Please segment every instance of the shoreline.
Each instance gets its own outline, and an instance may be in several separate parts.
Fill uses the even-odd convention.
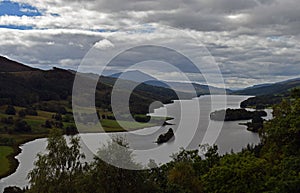
[[[17,156],[22,152],[22,149],[20,147],[26,143],[33,141],[37,139],[46,138],[48,137],[48,134],[37,134],[35,135],[29,135],[30,137],[13,146],[9,146],[12,147],[14,150],[14,152],[8,156],[7,157],[9,161],[10,165],[10,167],[9,171],[4,174],[0,175],[0,180],[9,176],[16,172],[17,168],[18,168],[20,163],[16,157]],[[123,132],[127,132],[139,130],[147,128],[147,127],[140,128],[136,128],[128,131],[121,128],[111,128],[107,127],[103,130],[107,129],[107,131],[105,132],[82,132],[87,134],[90,133],[108,133]],[[186,99],[188,100],[192,100],[195,98],[200,98],[206,96],[220,96],[218,95],[201,95],[197,97],[195,97],[192,99]],[[165,104],[162,106],[174,103],[175,100],[174,100],[169,103]],[[168,117],[170,118],[166,120],[166,122],[175,118],[171,117]],[[152,125],[154,126],[150,126],[150,127],[159,126],[157,125]],[[233,95],[225,95],[228,96],[235,96]],[[239,96],[244,96],[242,95],[236,95]],[[248,96],[246,97],[250,97],[252,96]],[[167,124],[165,125],[170,125],[168,124]]]
[[[6,172],[0,175],[0,180],[9,176],[16,172],[17,168],[18,168],[20,163],[18,159],[16,158],[22,151],[21,146],[25,144],[35,140],[37,139],[44,138],[48,136],[47,134],[40,134],[38,135],[29,135],[28,138],[25,139],[21,141],[13,146],[7,146],[13,148],[13,153],[8,155],[7,158],[9,162],[9,170]]]
[[[2,174],[0,174],[0,180],[5,178],[15,173],[17,170],[20,164],[19,160],[16,158],[22,151],[21,146],[27,143],[37,140],[37,139],[48,138],[49,134],[35,134],[37,135],[32,134],[34,135],[29,135],[23,140],[22,140],[18,143],[12,146],[6,146],[8,147],[12,147],[13,149],[13,153],[9,154],[7,157],[9,164],[9,170],[6,172]],[[147,128],[148,127],[143,127],[141,128],[136,128],[129,130],[125,130],[121,128],[107,128],[106,127],[107,131],[95,132],[81,132],[76,134],[80,134],[99,133],[121,133],[135,131]],[[152,127],[159,126],[157,125],[153,125]],[[18,134],[14,135],[17,136]],[[169,119],[170,120],[174,118]]]

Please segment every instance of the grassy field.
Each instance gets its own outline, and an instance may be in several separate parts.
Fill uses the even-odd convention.
[[[13,147],[5,146],[0,146],[0,164],[1,162],[0,167],[0,176],[3,176],[8,173],[11,167],[9,158],[7,157],[12,154],[13,154],[14,150]]]
[[[31,116],[27,115],[24,117],[19,117],[18,113],[15,115],[9,115],[5,114],[5,109],[8,107],[4,105],[5,106],[0,106],[0,119],[12,117],[14,121],[21,119],[27,122],[27,123],[31,128],[31,132],[27,133],[19,133],[13,132],[15,125],[6,123],[0,120],[0,139],[3,138],[12,139],[14,143],[10,146],[4,146],[5,144],[1,144],[0,149],[0,179],[13,173],[17,169],[18,165],[18,161],[14,157],[19,154],[21,150],[19,147],[20,145],[33,140],[39,138],[47,137],[50,129],[43,126],[47,120],[56,121],[52,118],[56,113],[38,110],[38,116]],[[153,118],[158,122],[152,123],[145,123],[126,121],[121,121],[122,126],[124,126],[126,130],[121,127],[116,120],[106,118],[101,120],[101,125],[106,132],[117,132],[130,131],[148,127],[152,127],[165,120],[165,118],[159,117]],[[79,132],[83,133],[100,132],[99,125],[94,127],[94,124],[88,123],[86,125],[82,125],[84,129],[79,131]],[[65,128],[76,124],[71,120],[67,122],[62,121],[64,129]],[[109,116],[113,116],[112,112],[103,111],[102,112],[100,108],[96,110],[102,115]],[[14,106],[15,110],[18,112],[26,108],[18,107]],[[69,114],[70,115],[62,115],[62,119],[65,120],[66,116],[73,116]],[[68,112],[71,112],[71,109],[66,108]],[[145,117],[145,115],[139,115],[139,117]],[[64,104],[65,108],[67,106]]]

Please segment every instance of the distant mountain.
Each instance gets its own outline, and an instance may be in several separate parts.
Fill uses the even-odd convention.
[[[300,78],[295,78],[297,79],[293,79],[280,82],[271,84],[258,85],[241,90],[233,92],[233,94],[248,95],[262,96],[263,95],[287,95],[291,89],[298,87],[300,87]]]
[[[125,80],[128,80],[136,82],[143,82],[148,85],[167,88],[172,88],[172,89],[180,92],[189,93],[193,93],[196,91],[197,96],[201,95],[214,94],[224,94],[224,89],[219,88],[211,86],[194,83],[190,84],[191,83],[178,82],[174,82],[162,81],[155,78],[147,74],[137,70],[133,70],[135,71],[129,71],[121,73],[117,73],[109,76],[115,78],[120,78],[120,77]],[[227,94],[232,92],[231,90],[227,89],[226,90]],[[192,85],[193,87],[190,86]]]
[[[4,57],[0,56],[0,72],[16,72],[33,71],[37,71],[40,69],[38,69],[23,65],[23,64],[13,61]]]
[[[116,78],[120,78],[121,76],[121,79],[128,80],[135,82],[144,82],[145,80],[150,81],[158,81],[157,79],[149,75],[138,70],[132,70],[134,71],[129,71],[122,73],[116,73],[109,76],[109,77]]]
[[[251,87],[248,88],[258,88],[272,85],[272,83],[267,83],[263,84],[254,85]]]

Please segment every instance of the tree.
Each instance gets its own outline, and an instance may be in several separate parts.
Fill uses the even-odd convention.
[[[19,119],[17,120],[16,120],[14,128],[15,133],[16,132],[31,132],[31,128],[30,125],[28,125],[26,121]]]
[[[78,131],[75,125],[69,125],[71,126],[67,126],[65,130],[67,135],[73,135],[78,134]]]
[[[124,140],[125,139],[115,137],[112,142],[108,142],[108,144],[100,148],[98,152],[98,156],[94,158],[95,160],[92,164],[91,171],[90,182],[99,184],[90,192],[109,193],[125,193],[130,192],[134,193],[145,192],[151,192],[152,188],[150,184],[146,181],[146,176],[144,171],[140,171],[137,169],[141,169],[141,166],[133,161],[133,156],[131,151],[127,149],[128,145]],[[132,168],[134,168],[137,170],[129,170],[111,165],[111,164],[115,164],[119,165],[119,166],[123,164]],[[110,160],[110,164],[102,160],[103,157],[107,158],[107,160]]]
[[[86,156],[80,152],[79,137],[71,137],[69,146],[66,141],[62,134],[59,130],[53,129],[48,139],[48,143],[47,148],[48,153],[43,155],[38,153],[38,159],[35,163],[35,168],[30,172],[28,176],[31,187],[29,192],[36,193],[44,192],[51,193],[63,192],[66,193],[74,193],[79,192],[78,185],[83,174],[86,169],[86,164],[82,163],[82,161]]]
[[[24,110],[20,110],[18,113],[18,114],[20,118],[24,118],[26,116],[26,112]]]
[[[30,107],[25,109],[25,113],[28,115],[34,116],[38,116],[38,112],[33,108]]]
[[[292,90],[291,93],[291,97],[294,98],[300,98],[300,88],[296,88]]]
[[[46,120],[43,126],[47,128],[52,128],[53,123],[52,122],[51,120]]]
[[[60,113],[57,113],[51,117],[57,121],[62,121],[62,115]]]
[[[300,192],[300,136],[300,121],[299,117],[300,113],[300,98],[296,98],[290,101],[284,101],[280,104],[274,107],[274,113],[275,117],[264,126],[263,145],[262,149],[260,153],[270,164],[270,171],[267,180],[266,185],[268,192]]]
[[[264,188],[265,179],[264,179],[267,167],[266,166],[266,160],[258,158],[248,152],[244,152],[237,154],[230,154],[226,155],[220,160],[220,164],[214,166],[210,169],[208,173],[202,176],[202,180],[204,183],[205,192],[214,192],[225,193],[229,192],[236,193],[252,193],[263,192]]]
[[[9,115],[16,115],[16,111],[14,107],[15,106],[9,105],[8,105],[5,111],[6,114]]]
[[[176,192],[179,190],[183,192],[198,193],[199,193],[203,192],[203,189],[202,184],[193,167],[191,163],[189,162],[179,162],[175,164],[175,166],[169,171],[168,178],[168,183],[167,192],[173,192],[174,187],[176,187],[177,191]]]

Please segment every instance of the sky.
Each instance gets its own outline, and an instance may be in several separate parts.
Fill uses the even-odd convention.
[[[185,50],[187,55],[192,57],[199,54],[199,50],[189,47],[181,33],[191,34],[201,46],[201,50],[206,49],[221,72],[227,88],[241,88],[257,84],[280,81],[292,78],[299,77],[300,67],[300,0],[294,0],[162,0],[158,1],[144,0],[10,0],[0,1],[0,55],[13,59],[34,67],[49,69],[54,66],[63,68],[76,70],[91,48],[95,48],[110,56],[110,48],[124,48],[148,42],[171,46],[177,50]],[[151,73],[167,80],[176,80],[176,73],[164,73],[163,69],[153,68]],[[106,62],[98,58],[99,62]],[[203,79],[197,81],[201,83]]]

